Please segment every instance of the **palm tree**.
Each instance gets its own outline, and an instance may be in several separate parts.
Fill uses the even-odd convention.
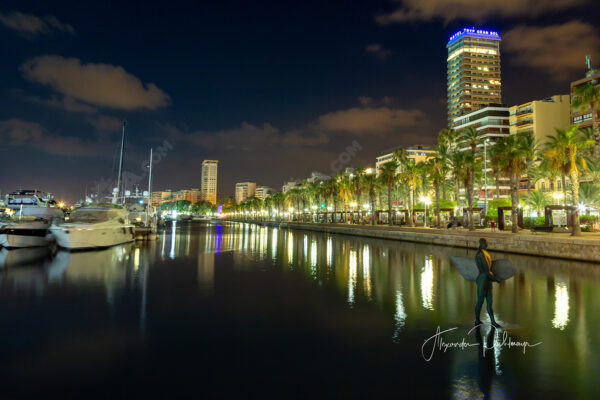
[[[398,163],[394,160],[393,160],[382,165],[379,170],[380,173],[379,178],[382,185],[387,188],[388,208],[388,222],[389,226],[393,226],[392,215],[392,191],[395,183],[397,179],[396,175],[398,167]]]
[[[338,195],[341,200],[343,204],[344,210],[344,223],[347,223],[347,211],[348,201],[350,200],[352,192],[351,183],[349,178],[343,171],[339,171],[337,178],[337,185]]]
[[[528,165],[526,158],[530,149],[529,146],[529,139],[528,134],[520,133],[518,134],[505,136],[499,139],[493,149],[492,157],[496,160],[503,174],[509,178],[512,204],[512,232],[517,234],[518,230],[519,181],[522,175],[526,172]]]
[[[596,205],[600,203],[600,186],[598,183],[586,182],[582,182],[580,186],[579,193],[579,199],[581,203],[587,206],[590,205]]]
[[[420,187],[422,191],[422,193],[423,197],[429,190],[428,171],[428,167],[427,162],[422,161],[416,164],[420,174],[421,183],[420,181]],[[421,194],[421,193],[415,193],[415,204],[417,199]]]
[[[439,151],[439,145],[434,156],[429,159],[426,164],[427,168],[426,168],[428,176],[433,182],[436,200],[436,227],[439,227],[440,219],[440,185],[443,181],[445,177],[445,159],[443,155]]]
[[[264,208],[266,209],[267,213],[267,219],[271,219],[268,217],[271,215],[271,211],[275,204],[273,195],[269,195],[269,196],[265,198],[264,203]]]
[[[295,208],[297,212],[300,212],[300,203],[302,199],[302,196],[301,189],[297,188],[296,188],[289,190],[285,195],[288,203],[291,208]],[[293,212],[294,211],[290,212],[290,220],[294,221],[293,220]]]
[[[414,200],[414,194],[418,188],[421,182],[421,172],[415,163],[410,161],[403,166],[403,170],[400,175],[400,179],[403,183],[408,189],[408,196],[407,209],[408,209],[410,225],[414,226],[412,217]]]
[[[567,201],[567,194],[566,177],[568,173],[568,166],[562,152],[558,151],[548,151],[548,149],[559,146],[556,136],[546,136],[550,139],[546,144],[543,158],[539,166],[539,168],[547,178],[551,181],[553,185],[557,177],[561,178],[563,194],[564,204],[566,207]]]
[[[365,174],[365,168],[356,168],[353,173],[351,179],[351,186],[354,193],[355,199],[357,205],[358,219],[362,225],[362,221],[360,207],[360,203],[363,185],[363,178]]]
[[[335,178],[333,178],[326,181],[322,182],[322,194],[325,201],[325,222],[328,222],[327,211],[328,205],[327,207],[328,200],[331,196],[333,199],[334,207],[334,211],[332,219],[332,223],[335,223],[336,215],[337,208],[335,203],[337,192],[337,188]]]
[[[457,207],[460,207],[460,186],[461,176],[464,166],[464,158],[461,151],[455,149],[451,155],[450,165],[451,169],[451,173],[454,179],[454,198]]]
[[[499,199],[500,193],[500,187],[501,169],[499,165],[498,164],[498,160],[496,160],[492,157],[491,156],[489,161],[488,159],[488,164],[491,170],[491,174],[493,175],[496,189],[495,196],[496,199]],[[490,150],[490,154],[493,154],[493,146]]]
[[[526,204],[535,210],[540,216],[544,208],[548,203],[548,197],[546,193],[539,190],[534,190],[529,192],[526,198]]]
[[[449,170],[451,156],[451,152],[450,147],[442,142],[440,142],[437,147],[436,156],[439,167],[440,168],[441,176],[442,198],[446,200],[447,199],[446,192],[446,181]]]
[[[468,147],[474,155],[478,153],[479,146],[483,143],[482,139],[479,134],[475,127],[469,127],[459,132],[458,143],[459,147]]]
[[[463,166],[457,172],[457,181],[460,181],[466,189],[466,194],[468,214],[467,218],[469,230],[474,230],[473,211],[473,192],[475,176],[477,172],[481,170],[480,161],[476,154],[469,151],[457,151],[454,156],[454,162],[458,165]]]
[[[369,174],[365,174],[362,179],[365,190],[368,195],[370,200],[371,216],[371,225],[375,225],[375,197],[379,186],[378,183],[379,183],[376,174],[373,173]]]
[[[278,192],[272,195],[273,201],[273,203],[276,207],[278,212],[277,213],[277,217],[280,221],[281,220],[282,212],[282,208],[285,200],[285,196],[282,192]]]
[[[451,149],[455,146],[458,138],[458,132],[457,132],[451,128],[448,128],[441,130],[438,135],[438,144],[446,146]]]
[[[527,184],[527,189],[529,193],[532,188],[532,181],[530,176],[535,176],[538,169],[536,164],[534,162],[538,157],[538,152],[539,144],[534,135],[532,131],[525,131],[520,134],[522,142],[526,164]]]
[[[594,154],[596,157],[600,156],[600,128],[595,113],[597,112],[596,109],[600,104],[600,86],[594,86],[591,82],[576,88],[571,104],[573,109],[590,109],[592,112],[592,122],[594,141]]]
[[[579,169],[583,171],[587,169],[587,163],[585,157],[585,149],[595,144],[594,140],[591,139],[575,126],[572,126],[565,130],[556,129],[556,137],[551,137],[545,153],[549,159],[563,160],[563,164],[566,165],[566,171],[570,179],[572,199],[574,208],[573,213],[573,224],[572,236],[581,236],[581,229],[578,211],[579,203]]]

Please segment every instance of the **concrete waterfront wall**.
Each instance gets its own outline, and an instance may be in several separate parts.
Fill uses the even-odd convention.
[[[494,251],[575,260],[590,261],[600,263],[600,240],[588,239],[576,239],[568,237],[552,237],[544,234],[534,235],[517,235],[505,233],[477,232],[472,232],[460,230],[451,230],[407,228],[391,228],[383,226],[345,226],[341,225],[267,222],[250,222],[260,224],[265,226],[282,227],[320,232],[386,239],[437,245],[477,249],[479,240],[482,236],[488,240],[489,250]]]

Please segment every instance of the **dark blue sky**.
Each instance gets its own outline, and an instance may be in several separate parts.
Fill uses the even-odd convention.
[[[285,179],[306,177],[312,170],[331,173],[331,163],[355,140],[362,148],[348,165],[374,164],[374,158],[383,150],[399,145],[432,144],[445,121],[445,45],[449,35],[467,25],[499,30],[502,36],[503,101],[509,105],[568,91],[568,83],[584,74],[583,54],[592,54],[600,65],[600,36],[594,24],[600,15],[600,7],[589,0],[548,2],[536,0],[522,2],[490,0],[489,6],[465,7],[471,0],[407,0],[403,2],[377,1],[234,2],[230,1],[191,5],[187,2],[156,2],[94,1],[4,1],[0,10],[0,71],[4,79],[0,91],[0,189],[5,193],[19,188],[39,187],[71,202],[81,197],[87,185],[114,178],[119,141],[119,120],[129,120],[125,169],[138,176],[149,149],[167,140],[171,147],[155,167],[155,190],[200,187],[200,164],[203,159],[220,159],[219,192],[232,195],[235,182],[249,180],[279,188]]]

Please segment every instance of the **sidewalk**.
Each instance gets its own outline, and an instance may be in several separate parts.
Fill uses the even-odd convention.
[[[379,229],[392,231],[429,233],[433,233],[445,235],[464,235],[492,237],[503,237],[502,235],[514,236],[515,235],[566,239],[577,240],[600,240],[600,232],[582,232],[581,236],[573,237],[570,232],[558,233],[538,232],[534,233],[527,229],[520,229],[516,235],[510,231],[503,231],[496,229],[492,232],[491,228],[480,228],[470,231],[465,228],[439,229],[435,228],[415,227],[405,227],[382,225],[365,225],[343,224],[313,224],[317,225],[335,227],[349,227],[363,229]],[[295,224],[298,222],[292,222]]]

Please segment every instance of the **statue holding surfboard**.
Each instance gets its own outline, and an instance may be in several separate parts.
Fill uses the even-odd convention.
[[[450,257],[454,265],[466,280],[475,282],[477,286],[477,302],[475,308],[475,325],[481,325],[480,314],[483,303],[485,301],[488,314],[490,318],[492,326],[496,328],[502,328],[495,320],[492,306],[493,300],[492,283],[506,280],[514,276],[516,269],[514,265],[509,261],[505,259],[497,260],[492,261],[491,257],[487,251],[487,240],[482,237],[479,241],[479,249],[474,259],[466,257],[460,257],[452,256]]]

